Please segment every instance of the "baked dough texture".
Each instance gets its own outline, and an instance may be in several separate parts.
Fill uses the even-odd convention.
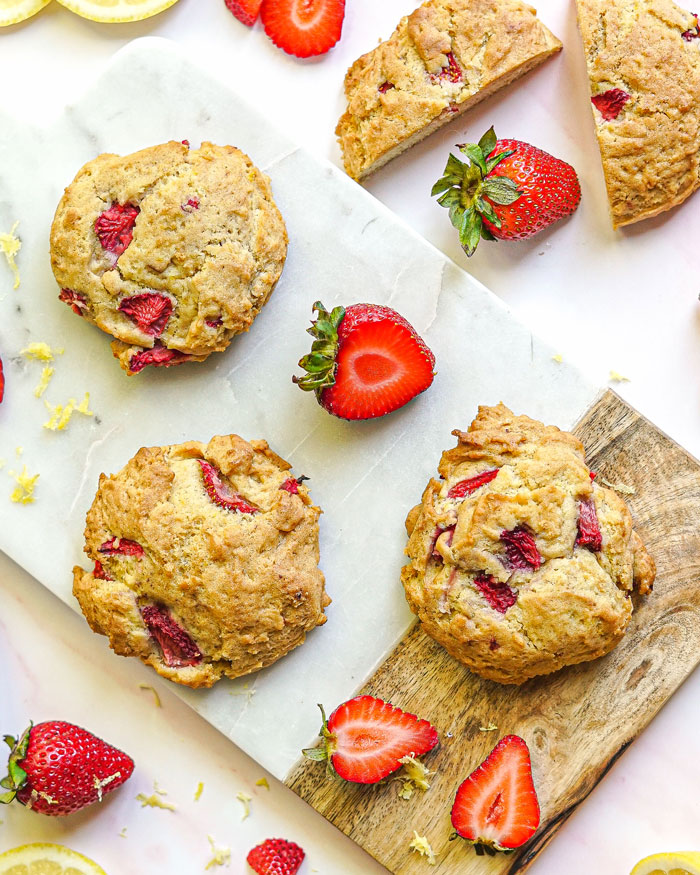
[[[168,142],[125,156],[103,154],[84,165],[62,196],[51,228],[51,264],[64,301],[76,312],[115,338],[112,351],[129,374],[138,372],[145,364],[170,365],[189,360],[202,361],[213,352],[226,350],[233,336],[247,330],[273,291],[286,259],[287,237],[284,221],[273,200],[270,181],[243,152],[231,146],[219,146],[206,142],[192,151],[184,143]]]
[[[91,572],[75,567],[73,591],[92,630],[108,637],[113,651],[124,656],[138,656],[165,678],[193,687],[211,686],[223,676],[236,678],[269,665],[303,642],[308,631],[325,622],[324,607],[331,603],[324,590],[324,577],[319,568],[318,520],[321,510],[312,504],[306,486],[289,475],[290,465],[271,451],[265,441],[246,441],[235,435],[213,437],[208,444],[192,441],[178,445],[140,449],[118,474],[100,477],[98,492],[87,515],[85,552],[96,565]]]
[[[533,677],[605,655],[621,640],[633,611],[632,592],[647,593],[652,587],[656,567],[633,528],[629,510],[618,494],[595,483],[585,463],[583,446],[572,434],[513,413],[502,404],[481,408],[467,432],[455,431],[458,446],[443,453],[439,468],[440,479],[430,480],[420,504],[409,513],[407,521],[409,562],[401,572],[408,603],[428,633],[475,673],[503,684],[519,684]]]
[[[669,0],[577,0],[579,26],[586,56],[593,112],[614,228],[654,216],[681,203],[700,185],[700,33],[696,16],[684,11]]]
[[[336,133],[343,152],[345,171],[359,181],[450,120],[527,72],[561,49],[561,43],[536,17],[535,9],[519,0],[429,0],[403,19],[390,38],[356,60],[345,76],[347,109],[338,122]]]

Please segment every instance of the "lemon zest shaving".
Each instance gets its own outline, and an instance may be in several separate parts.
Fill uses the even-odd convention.
[[[436,857],[430,844],[425,836],[420,836],[416,830],[413,830],[414,837],[409,844],[410,849],[418,852],[421,856],[425,856],[429,865],[436,865]]]
[[[636,494],[636,489],[633,487],[623,483],[614,483],[599,475],[599,481],[608,487],[619,493],[627,495],[632,495]]]
[[[41,361],[48,362],[54,360],[54,352],[48,344],[44,342],[33,342],[19,352],[26,358],[35,359]],[[58,350],[55,350],[56,354],[60,354]]]
[[[44,402],[51,415],[49,419],[43,424],[43,427],[50,430],[64,430],[70,421],[74,411],[87,416],[92,416],[94,412],[89,409],[89,392],[86,392],[82,401],[78,404],[74,398],[69,399],[65,405],[52,405],[46,401]]]
[[[15,450],[16,455],[19,457],[23,454],[24,450],[25,449],[21,446],[17,446]]]
[[[497,731],[498,729],[497,725],[496,725],[492,722],[487,725],[488,726],[483,726],[479,727],[479,731],[482,732],[486,732]]]
[[[136,796],[136,800],[141,802],[141,807],[147,807],[158,808],[173,811],[177,810],[175,805],[164,801],[161,797],[167,795],[167,792],[161,789],[158,785],[154,780],[154,793],[149,796],[142,792]]]
[[[51,379],[55,372],[54,368],[47,365],[43,367],[40,381],[34,390],[35,397],[40,398],[43,394],[48,386]]]
[[[119,834],[119,837],[123,838],[127,838],[127,828],[126,826],[121,829],[121,830]]]
[[[399,791],[399,797],[405,800],[409,800],[412,796],[415,789],[419,789],[423,792],[427,791],[430,787],[428,779],[434,773],[428,770],[426,766],[416,758],[414,754],[410,754],[398,760],[403,766],[404,774],[397,778],[402,785]]]
[[[552,358],[552,360],[558,363],[562,363],[563,361],[563,356],[560,354],[553,354],[551,358]]]
[[[15,503],[27,504],[35,502],[34,493],[35,486],[40,475],[38,473],[34,475],[30,475],[25,464],[21,473],[17,473],[13,471],[8,472],[14,477],[17,484],[10,496],[11,501]]]
[[[0,458],[0,469],[2,469],[7,464],[7,460],[4,458]]]
[[[201,797],[204,787],[204,783],[200,781],[197,786],[194,796],[194,801],[198,801]]]
[[[0,250],[5,256],[8,265],[14,276],[14,280],[13,289],[17,289],[20,284],[20,274],[15,259],[22,245],[21,240],[14,234],[20,222],[16,221],[9,232],[0,232]]]
[[[251,796],[241,791],[242,792],[237,793],[236,798],[243,804],[244,812],[241,820],[244,820],[250,816],[250,802],[253,798]]]
[[[153,694],[155,702],[156,707],[162,708],[162,703],[159,695],[156,689],[152,686],[148,684],[144,683],[139,683],[139,688],[143,690],[150,690]]]
[[[263,777],[256,781],[256,786],[260,786],[265,787],[268,791],[270,790],[270,786],[268,782],[266,777]]]
[[[629,378],[614,370],[610,370],[609,375],[609,381],[618,382],[631,382],[630,378]]]
[[[210,844],[212,853],[212,858],[205,867],[205,871],[216,866],[229,866],[231,858],[231,849],[227,847],[217,847],[212,836],[208,834],[208,840]]]

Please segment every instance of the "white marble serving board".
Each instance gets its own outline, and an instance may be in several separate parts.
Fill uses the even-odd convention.
[[[311,495],[322,508],[321,561],[332,600],[326,625],[314,631],[303,646],[264,672],[205,691],[176,690],[191,706],[281,779],[319,728],[318,701],[330,708],[356,691],[412,623],[399,581],[405,538],[403,520],[435,468],[441,449],[452,444],[451,429],[468,425],[479,404],[503,401],[518,411],[570,428],[598,392],[570,365],[553,361],[552,352],[491,293],[415,233],[335,167],[297,148],[264,117],[264,102],[256,111],[223,84],[208,77],[165,40],[143,39],[120,51],[102,77],[47,127],[33,128],[0,116],[0,231],[19,219],[21,287],[14,291],[10,272],[0,263],[0,349],[7,377],[6,397],[0,409],[0,456],[9,460],[0,474],[0,547],[74,609],[71,566],[82,561],[82,529],[100,472],[116,472],[138,448],[234,431],[247,438],[262,438],[310,479]],[[76,317],[58,298],[48,258],[49,229],[57,200],[80,166],[102,151],[125,153],[165,140],[188,138],[195,147],[203,139],[238,145],[271,177],[275,198],[286,220],[290,239],[289,255],[280,284],[250,332],[204,363],[149,371],[128,379],[111,356],[108,336]],[[333,418],[293,385],[290,378],[311,340],[304,331],[318,297],[328,306],[366,301],[393,305],[415,325],[437,356],[437,376],[431,389],[399,412],[373,422],[349,423]],[[75,416],[64,433],[42,429],[48,410],[32,395],[42,367],[19,356],[20,350],[34,340],[65,348],[45,397],[55,405],[89,391],[94,418]],[[40,475],[34,505],[11,504],[9,469],[23,465]],[[49,599],[37,627],[52,624],[52,605]]]

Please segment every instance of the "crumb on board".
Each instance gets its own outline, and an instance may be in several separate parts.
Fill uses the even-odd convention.
[[[13,289],[17,289],[20,284],[20,274],[14,257],[18,254],[22,244],[20,238],[16,236],[15,232],[20,222],[16,221],[9,232],[0,232],[0,250],[4,255],[8,265],[13,274],[14,278]]]
[[[176,812],[176,806],[163,800],[161,797],[166,796],[167,792],[161,789],[154,780],[154,792],[150,795],[146,795],[145,793],[141,793],[136,796],[136,800],[141,802],[141,807],[147,807],[158,808]]]
[[[143,683],[139,683],[139,688],[143,690],[147,690],[151,691],[154,697],[155,704],[157,708],[162,708],[162,703],[159,695],[156,689],[149,684]]]
[[[615,370],[610,370],[609,375],[609,381],[614,382],[631,382],[630,378],[627,377]]]
[[[74,398],[69,399],[65,405],[52,405],[46,401],[44,402],[51,415],[49,419],[42,426],[49,430],[64,430],[70,421],[74,412],[82,414],[86,416],[92,416],[95,414],[89,408],[89,392],[86,392],[82,401],[78,404]]]
[[[244,811],[243,815],[241,820],[244,820],[250,816],[250,804],[249,804],[253,797],[241,791],[236,794],[236,798],[242,803]]]
[[[40,398],[46,390],[52,377],[56,371],[52,366],[45,365],[42,370],[41,378],[34,390],[35,397]]]
[[[212,857],[205,867],[205,871],[216,866],[229,866],[231,858],[231,849],[228,847],[217,847],[212,836],[208,834],[208,840],[211,847]]]
[[[34,491],[40,475],[38,474],[30,475],[25,464],[21,473],[13,471],[8,472],[16,480],[16,485],[10,496],[11,501],[15,503],[26,504],[35,502]]]
[[[427,857],[427,861],[429,865],[436,865],[436,857],[430,844],[425,836],[420,836],[416,830],[413,830],[414,836],[409,844],[409,848],[417,852],[422,856]]]
[[[258,786],[265,787],[268,791],[270,790],[270,786],[268,781],[266,777],[262,777],[256,781],[256,786]]]
[[[200,781],[198,784],[194,794],[194,801],[199,801],[202,795],[204,788],[204,783]]]
[[[636,488],[623,483],[614,483],[608,480],[604,476],[599,476],[599,481],[609,488],[621,494],[628,495],[632,495],[636,494]]]
[[[497,725],[492,722],[487,725],[478,727],[480,732],[488,732],[497,731],[498,729]]]

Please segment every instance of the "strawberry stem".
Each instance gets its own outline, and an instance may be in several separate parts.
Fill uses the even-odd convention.
[[[25,783],[28,777],[26,772],[18,763],[25,758],[29,744],[30,734],[33,725],[31,721],[29,726],[22,734],[18,740],[8,734],[3,737],[5,741],[11,749],[8,761],[8,775],[0,780],[0,784],[7,792],[0,794],[0,804],[10,804]]]
[[[324,388],[334,385],[336,370],[336,358],[338,350],[338,329],[345,315],[345,309],[341,307],[336,307],[328,313],[321,301],[316,301],[313,306],[313,310],[318,312],[318,317],[307,331],[314,339],[310,353],[301,358],[298,365],[308,372],[301,377],[293,376],[291,380],[304,391],[314,391],[319,399]]]

